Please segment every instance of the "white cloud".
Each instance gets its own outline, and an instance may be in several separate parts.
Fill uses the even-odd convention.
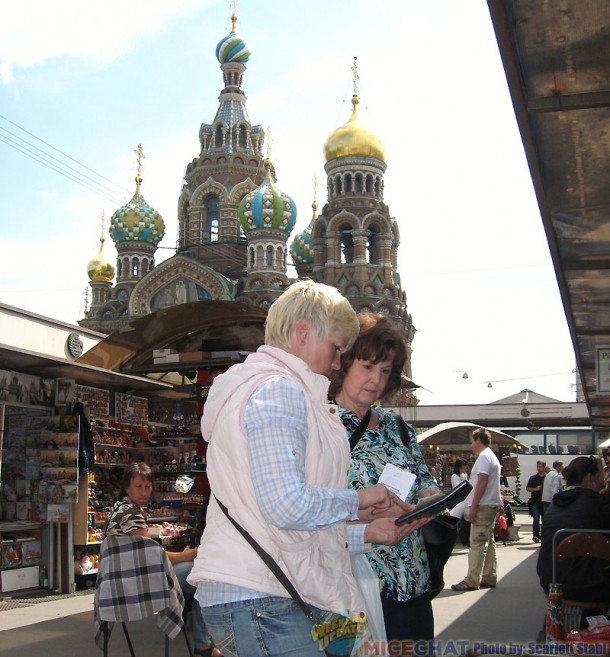
[[[13,81],[16,69],[37,66],[52,58],[65,55],[100,61],[115,59],[142,40],[148,38],[165,28],[166,23],[176,16],[197,7],[208,4],[212,0],[128,0],[105,0],[101,2],[83,2],[79,0],[23,0],[4,6],[0,23],[0,79],[6,84]]]

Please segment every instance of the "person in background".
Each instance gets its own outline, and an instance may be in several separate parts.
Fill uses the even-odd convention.
[[[451,485],[453,489],[462,482],[468,479],[467,469],[468,471],[468,463],[466,460],[458,458],[454,463],[453,472],[451,478]]]
[[[557,460],[553,462],[553,468],[544,477],[541,500],[544,512],[545,514],[552,501],[555,494],[561,490],[562,484],[562,478],[561,474],[564,466],[562,460]]]
[[[470,536],[470,545],[468,555],[468,571],[464,580],[450,587],[456,591],[468,591],[483,588],[495,588],[497,584],[497,560],[494,528],[497,515],[502,506],[500,487],[500,463],[491,448],[491,435],[486,429],[482,428],[474,430],[471,439],[471,449],[477,457],[469,480],[473,488],[466,499],[466,509],[464,515],[471,523]]]
[[[542,528],[542,540],[537,563],[537,571],[541,586],[547,596],[552,578],[552,562],[553,536],[560,529],[566,528],[583,529],[610,529],[610,496],[600,494],[600,490],[603,474],[599,460],[593,456],[581,456],[573,459],[562,471],[567,486],[555,495],[551,504],[547,510]],[[565,598],[585,601],[605,601],[610,605],[610,573],[604,564],[591,558],[580,559],[576,558],[558,562],[558,576]],[[563,538],[569,535],[564,533]]]
[[[362,421],[367,422],[364,432],[352,451],[349,485],[357,491],[378,483],[388,463],[417,477],[406,498],[408,502],[415,504],[422,497],[439,493],[435,479],[422,457],[413,429],[405,423],[408,434],[406,445],[402,435],[398,417],[374,402],[392,397],[400,388],[402,371],[406,360],[406,349],[402,335],[396,325],[381,314],[363,313],[358,315],[360,333],[352,348],[341,355],[341,367],[333,373],[330,393],[339,406],[339,413],[349,438]],[[418,530],[408,535],[404,541],[394,546],[374,545],[367,555],[370,563],[380,582],[383,613],[388,641],[403,640],[432,640],[434,636],[434,621],[430,593],[430,570],[422,532]]]
[[[340,367],[340,354],[351,347],[358,334],[359,326],[355,311],[336,288],[306,280],[291,285],[270,307],[266,321],[264,345],[214,380],[207,398],[201,423],[203,438],[208,441],[207,470],[212,492],[203,535],[189,582],[198,586],[196,595],[216,645],[224,655],[319,657],[321,651],[312,638],[312,623],[229,518],[246,530],[266,552],[270,553],[317,619],[329,612],[355,614],[364,613],[364,602],[351,568],[350,551],[364,553],[366,542],[397,542],[423,524],[419,521],[397,526],[394,520],[407,506],[381,484],[354,491],[346,487],[350,461],[349,448],[336,405],[328,402],[329,374]]]
[[[539,460],[536,465],[537,473],[529,477],[526,489],[530,494],[530,499],[528,502],[528,510],[533,519],[533,541],[537,544],[540,540],[540,531],[541,521],[543,517],[544,511],[542,504],[542,492],[545,475],[546,461]]]
[[[435,467],[432,466],[429,468],[429,472],[437,487],[441,488],[442,484],[439,477],[438,476],[437,471]]]
[[[470,522],[464,517],[463,510],[466,506],[465,501],[456,506],[451,514],[459,518],[458,527],[458,534],[461,544],[465,547],[470,547]],[[453,489],[463,481],[467,481],[468,477],[467,473],[468,467],[468,461],[458,458],[454,463],[453,472],[451,478],[451,485]]]
[[[151,468],[145,463],[140,462],[131,464],[124,472],[122,486],[127,496],[116,502],[109,513],[104,528],[104,536],[121,535],[138,535],[151,538],[144,510],[150,499],[153,489]],[[194,649],[194,654],[205,657],[220,657],[221,653],[215,649],[211,642],[211,637],[207,631],[199,605],[193,598],[192,615],[192,622]],[[194,559],[197,553],[196,548],[186,548],[180,552],[166,551],[180,585],[185,596],[194,597],[195,587],[187,583],[186,579],[192,568]]]

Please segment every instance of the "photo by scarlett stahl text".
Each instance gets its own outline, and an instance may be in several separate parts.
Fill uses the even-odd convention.
[[[472,657],[482,655],[519,655],[526,656],[549,655],[610,655],[610,642],[606,641],[593,642],[541,643],[532,642],[524,643],[511,642],[505,643],[494,643],[474,642],[470,640],[433,640],[371,641],[363,640],[358,652],[359,657],[373,657],[379,654],[383,654],[389,657]]]

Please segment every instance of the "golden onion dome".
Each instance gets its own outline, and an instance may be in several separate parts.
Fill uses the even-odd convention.
[[[115,271],[113,265],[105,260],[102,253],[104,241],[102,238],[98,254],[91,260],[89,262],[87,266],[87,272],[91,281],[96,282],[103,282],[110,283],[114,277]]]
[[[355,156],[372,157],[385,162],[385,148],[381,140],[372,133],[361,126],[357,120],[357,106],[359,102],[358,96],[354,95],[352,99],[353,108],[351,116],[348,122],[334,131],[327,139],[324,148],[326,162],[345,156]]]

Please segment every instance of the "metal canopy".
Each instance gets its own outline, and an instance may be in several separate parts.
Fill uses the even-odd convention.
[[[133,375],[138,374],[186,372],[229,365],[235,362],[236,352],[254,352],[264,341],[264,327],[267,311],[245,303],[226,301],[200,301],[173,306],[134,320],[106,338],[80,357],[77,362]],[[164,361],[154,356],[155,351],[165,349],[175,352],[179,360]]]
[[[599,394],[596,389],[596,347],[610,345],[610,4],[607,0],[564,0],[557,2],[538,0],[487,0],[539,206],[574,347],[578,369],[593,428],[600,431],[610,430],[610,394]]]

